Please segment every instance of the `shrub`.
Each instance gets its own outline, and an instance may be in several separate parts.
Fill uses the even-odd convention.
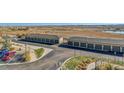
[[[101,70],[112,70],[112,65],[108,63],[103,63],[101,64],[96,67],[96,69]]]
[[[31,60],[31,56],[29,51],[27,51],[24,56],[24,58],[26,62]]]
[[[76,70],[85,70],[87,66],[87,63],[84,63],[83,62],[79,63],[76,67]]]
[[[11,51],[15,50],[15,47],[10,47],[9,51],[10,50]]]

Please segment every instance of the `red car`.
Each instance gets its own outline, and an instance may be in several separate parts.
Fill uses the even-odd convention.
[[[9,56],[6,56],[2,58],[2,61],[7,61],[11,59]]]
[[[16,52],[8,52],[4,55],[11,57],[14,56]]]

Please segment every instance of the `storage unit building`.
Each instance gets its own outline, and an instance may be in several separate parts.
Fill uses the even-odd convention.
[[[103,38],[98,38],[84,37],[70,37],[68,40],[68,44],[66,45],[73,47],[84,48],[92,50],[104,51],[111,52],[115,52],[124,53],[124,39],[117,39]]]
[[[30,34],[25,36],[25,40],[28,41],[36,42],[50,44],[57,44],[62,43],[63,39],[63,38],[55,35],[41,34]]]

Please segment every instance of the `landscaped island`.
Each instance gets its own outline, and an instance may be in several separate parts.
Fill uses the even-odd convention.
[[[62,66],[62,69],[65,70],[85,70],[88,65],[89,64],[97,61],[96,60],[96,59],[91,57],[83,56],[77,56],[79,57],[75,57],[71,58],[65,62]]]
[[[60,68],[62,70],[82,70],[91,69],[91,70],[93,69],[96,70],[94,69],[99,70],[119,70],[124,69],[124,62],[123,61],[119,61],[108,59],[110,60],[103,58],[94,57],[88,56],[78,56],[70,58],[64,62]]]
[[[38,48],[40,49],[36,49],[34,50],[35,52],[36,57],[38,58],[42,56],[44,52],[44,49],[42,48]]]

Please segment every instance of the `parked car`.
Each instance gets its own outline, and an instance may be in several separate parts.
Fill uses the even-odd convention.
[[[16,52],[8,52],[4,55],[11,57],[13,57],[14,56]]]
[[[4,49],[0,51],[0,58],[4,57],[5,54],[9,52],[9,50],[8,49]]]
[[[11,57],[7,56],[4,57],[0,60],[5,61],[11,60]]]

